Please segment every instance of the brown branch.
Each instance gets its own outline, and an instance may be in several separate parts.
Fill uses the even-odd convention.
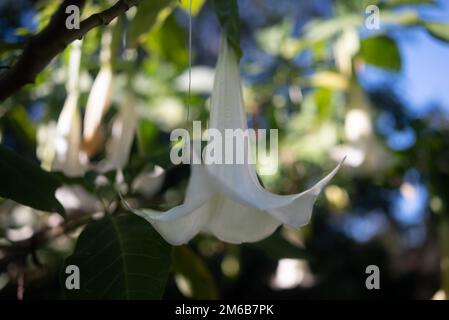
[[[81,39],[86,33],[97,26],[109,24],[113,19],[127,11],[130,7],[138,5],[142,0],[120,0],[113,6],[99,13],[94,14],[81,22],[79,29],[66,29],[66,20],[69,15],[65,13],[67,6],[74,5],[78,6],[81,10],[84,6],[86,0],[65,0],[54,14],[49,23],[42,31],[32,37],[28,40],[22,53],[17,62],[6,71],[0,75],[0,102],[11,96],[21,89],[24,85],[34,83],[37,76],[46,66],[72,42],[77,39]]]

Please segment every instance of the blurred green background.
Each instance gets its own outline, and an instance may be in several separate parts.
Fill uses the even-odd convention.
[[[239,0],[242,58],[240,62],[249,127],[279,129],[279,169],[275,175],[260,177],[266,189],[279,194],[298,193],[319,179],[346,154],[348,160],[319,198],[310,224],[298,231],[282,227],[269,238],[255,244],[231,245],[206,235],[197,236],[189,245],[172,249],[170,271],[163,299],[194,298],[345,299],[363,298],[440,299],[449,298],[449,93],[447,89],[449,69],[449,1],[411,0],[358,1],[354,0]],[[192,97],[188,98],[188,1],[156,1],[134,8],[107,27],[95,28],[83,38],[79,76],[79,110],[83,119],[88,98],[98,73],[107,63],[113,72],[108,102],[96,136],[81,146],[93,163],[102,162],[114,117],[130,96],[139,118],[129,162],[124,172],[126,182],[131,183],[141,172],[150,172],[156,164],[166,170],[165,180],[156,193],[136,196],[134,200],[147,207],[172,207],[182,202],[189,174],[188,166],[173,166],[169,161],[170,132],[175,128],[186,127],[187,105],[191,103],[189,119],[208,121],[208,103],[220,41],[220,26],[211,1],[193,0]],[[3,198],[0,202],[0,299],[55,299],[62,298],[60,274],[64,258],[71,254],[81,229],[77,226],[33,247],[20,247],[39,233],[61,223],[60,215],[32,209]],[[48,171],[54,158],[54,136],[59,116],[67,96],[68,71],[71,46],[40,73],[35,84],[27,86],[0,105],[0,142]],[[8,66],[18,58],[25,39],[45,26],[60,1],[3,0],[0,4],[0,65]],[[116,194],[109,184],[91,189],[87,186],[100,174],[89,172],[77,182],[105,206],[97,211],[121,210]],[[377,265],[380,269],[380,290],[366,290],[367,265]],[[366,25],[366,7],[371,4],[380,7],[380,29],[369,30]],[[82,17],[109,7],[113,1],[88,1]],[[110,183],[114,178],[104,174]]]

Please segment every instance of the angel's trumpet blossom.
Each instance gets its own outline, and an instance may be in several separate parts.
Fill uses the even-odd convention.
[[[103,117],[111,103],[111,99],[113,75],[112,68],[108,65],[101,68],[94,82],[88,98],[84,119],[83,140],[83,147],[87,154],[90,156],[96,153],[101,144],[103,139],[101,129]]]
[[[111,135],[108,148],[106,161],[110,169],[123,169],[128,162],[131,149],[136,131],[137,121],[137,116],[134,104],[132,100],[128,98],[120,109],[119,112],[113,122]]]
[[[105,172],[111,170],[121,170],[125,168],[129,161],[131,150],[136,132],[138,121],[138,116],[135,105],[134,99],[128,95],[113,122],[105,160],[100,167],[100,171]],[[134,192],[138,192],[148,197],[152,196],[159,191],[164,180],[165,172],[161,167],[155,166],[154,170],[140,173],[133,181],[132,188]]]
[[[79,91],[78,87],[80,62],[81,58],[81,41],[75,41],[72,46],[70,56],[67,88],[68,94],[65,102],[57,122],[55,148],[56,153],[52,168],[53,171],[60,171],[70,177],[83,176],[88,168],[88,164],[87,157],[81,149],[82,138],[81,125],[81,119],[78,104]],[[63,206],[68,215],[79,210],[90,212],[95,212],[100,209],[100,204],[98,200],[79,186],[69,186],[65,185],[56,190],[56,197]]]
[[[341,163],[328,175],[309,189],[301,193],[292,195],[276,195],[265,190],[258,181],[254,165],[249,163],[239,164],[216,164],[204,158],[205,165],[193,163],[184,203],[165,212],[160,212],[148,209],[132,210],[137,214],[149,221],[162,236],[171,244],[178,245],[186,243],[201,231],[207,232],[226,242],[234,243],[253,242],[261,240],[273,233],[280,225],[284,224],[297,228],[308,223],[310,219],[314,203],[321,190],[337,172]],[[224,137],[226,129],[247,129],[246,120],[244,111],[238,60],[233,50],[228,44],[223,36],[215,76],[210,115],[210,128],[219,130]],[[251,145],[247,143],[244,151],[248,156],[251,151]],[[198,157],[197,153],[193,152],[193,157]]]
[[[89,157],[95,154],[103,143],[102,128],[102,123],[103,117],[111,105],[111,98],[113,83],[113,71],[111,62],[112,58],[112,49],[111,47],[113,38],[112,29],[107,28],[102,36],[102,44],[100,54],[100,59],[101,65],[100,70],[95,79],[87,101],[86,109],[84,118],[83,133],[83,148]]]
[[[57,123],[56,132],[56,153],[53,165],[53,170],[57,171],[61,171],[68,176],[79,176],[84,174],[85,168],[82,162],[81,143],[81,123],[79,111],[77,107],[77,97],[70,93],[67,97]]]
[[[71,50],[69,63],[67,88],[68,94],[58,120],[56,129],[55,156],[52,169],[56,171],[60,171],[69,176],[79,176],[84,174],[85,168],[83,161],[83,155],[81,151],[81,120],[78,105],[79,89],[78,91],[79,71],[81,56],[81,41],[75,41]]]

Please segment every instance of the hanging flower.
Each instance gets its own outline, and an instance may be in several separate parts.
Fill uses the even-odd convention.
[[[129,96],[125,100],[113,122],[112,128],[105,159],[100,164],[90,164],[87,153],[93,153],[99,143],[98,135],[102,122],[104,113],[110,104],[111,88],[113,75],[108,56],[109,43],[103,45],[106,56],[102,58],[102,67],[90,92],[84,119],[84,131],[82,131],[79,107],[79,76],[82,41],[75,41],[71,47],[70,56],[68,67],[67,96],[56,126],[55,149],[55,155],[52,167],[52,171],[60,171],[70,177],[83,176],[89,168],[101,172],[124,169],[128,161],[136,130],[137,122],[137,114],[134,106],[134,102]],[[64,185],[56,191],[56,196],[63,206],[68,214],[79,211],[94,212],[101,210],[101,206],[99,200],[80,186],[76,185]],[[140,183],[137,187],[133,186],[133,190],[140,192],[145,195],[151,195],[158,191],[161,185],[164,177],[162,168],[156,172],[145,172],[138,176]],[[141,187],[142,182],[145,182],[146,188]],[[149,189],[147,185],[154,186]]]
[[[75,41],[72,46],[70,54],[68,70],[67,90],[68,94],[58,120],[56,128],[55,155],[53,166],[53,170],[57,170],[61,171],[68,176],[78,176],[84,174],[86,167],[85,159],[81,150],[81,122],[80,113],[78,107],[79,90],[78,86],[79,78],[79,72],[81,56],[81,51],[82,41]]]
[[[113,37],[111,28],[106,28],[102,35],[102,42],[100,54],[100,61],[101,65],[100,70],[95,79],[87,101],[84,119],[83,132],[83,148],[86,153],[90,157],[96,153],[103,143],[102,130],[102,124],[103,116],[105,115],[111,104],[111,99],[113,84],[112,53],[112,39]]]
[[[134,99],[128,96],[113,122],[105,160],[101,164],[97,169],[101,172],[106,172],[112,170],[120,170],[124,169],[128,162],[136,131],[138,119]],[[152,171],[146,171],[142,172],[136,176],[131,186],[132,190],[148,197],[152,196],[160,190],[165,177],[165,172],[160,166],[155,166]],[[116,183],[119,185],[123,183],[123,175],[118,175]]]
[[[128,162],[131,149],[136,131],[137,121],[137,115],[135,110],[134,101],[128,96],[123,105],[120,109],[112,124],[111,134],[107,151],[105,171],[115,169],[123,169]]]
[[[83,143],[83,148],[89,156],[95,154],[102,143],[101,127],[104,114],[106,113],[109,108],[111,103],[111,99],[113,79],[113,74],[111,65],[107,64],[102,66],[94,82],[88,98],[86,108],[84,120]]]
[[[321,190],[337,172],[341,163],[329,174],[311,188],[299,194],[289,195],[276,195],[265,190],[260,184],[256,175],[255,166],[247,163],[243,164],[216,164],[212,163],[207,165],[193,164],[191,168],[191,176],[187,189],[184,203],[166,212],[161,212],[149,209],[133,210],[133,212],[149,221],[162,236],[171,244],[178,245],[186,243],[201,231],[210,233],[224,241],[234,243],[253,242],[258,241],[270,235],[282,224],[297,228],[308,223],[310,219],[314,203]],[[238,61],[236,55],[223,36],[214,82],[209,123],[210,127],[218,130],[224,135],[224,129],[247,129],[245,116],[244,112]],[[247,143],[245,153],[250,154],[250,147]],[[197,153],[193,152],[193,157],[198,157]],[[210,163],[205,158],[205,163]]]
[[[78,107],[79,88],[78,88],[82,41],[75,41],[72,46],[69,59],[67,88],[68,94],[58,120],[56,128],[55,151],[55,157],[52,168],[53,171],[61,171],[66,175],[71,177],[82,176],[87,169],[88,164],[87,157],[81,149],[81,119]],[[68,186],[64,185],[57,190],[55,195],[69,215],[74,212],[80,209],[90,212],[94,212],[100,209],[100,204],[97,198],[92,195],[79,186]]]

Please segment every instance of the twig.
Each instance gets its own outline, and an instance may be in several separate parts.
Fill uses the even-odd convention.
[[[17,281],[17,300],[23,300],[24,296],[25,286],[25,272],[24,270],[20,270]]]

